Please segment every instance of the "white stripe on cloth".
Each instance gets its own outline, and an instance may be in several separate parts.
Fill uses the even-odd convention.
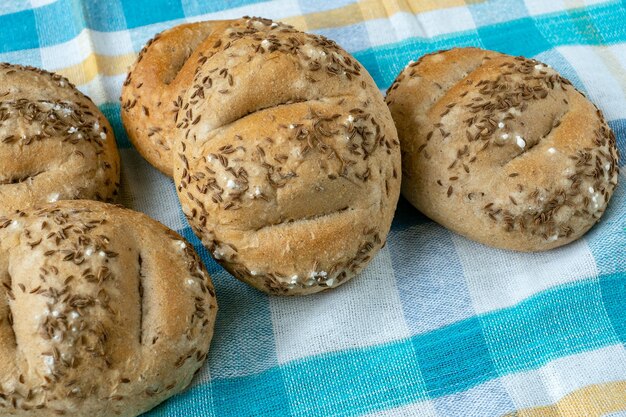
[[[453,240],[460,258],[475,311],[479,314],[511,306],[537,293],[560,284],[597,277],[598,273],[594,258],[584,238],[563,247],[544,252],[534,253],[524,253],[491,248],[454,234]]]
[[[531,16],[534,16],[562,11],[564,10],[594,5],[612,2],[609,0],[553,0],[548,1],[544,0],[525,0],[527,10]]]
[[[58,0],[30,0],[31,5],[35,8],[44,6],[50,4],[51,4]]]
[[[314,355],[348,349],[371,346],[409,337],[409,330],[404,316],[388,248],[384,247],[362,273],[351,281],[334,290],[299,298],[287,297],[270,297],[270,306],[274,329],[278,362],[283,364],[289,361]]]
[[[434,10],[414,15],[406,12],[399,12],[387,18],[367,20],[365,24],[368,31],[371,47],[381,46],[415,37],[426,38],[476,29],[476,25],[470,12],[467,7],[455,7],[439,10]]]
[[[556,49],[570,64],[576,71],[580,79],[584,84],[587,91],[592,102],[597,104],[604,113],[608,120],[614,120],[624,117],[624,109],[626,109],[626,92],[621,84],[616,80],[615,76],[618,75],[623,77],[623,73],[614,74],[606,65],[604,59],[597,53],[604,47],[576,46],[561,46]]]
[[[66,42],[50,46],[40,48],[43,67],[53,71],[57,69],[64,68],[79,64],[87,58],[92,53],[109,56],[116,56],[134,53],[130,34],[128,30],[109,32],[101,32],[88,29],[83,29],[77,36]]]
[[[174,184],[169,178],[155,169],[133,149],[120,149],[120,156],[122,160],[120,197],[119,202],[125,206],[144,213],[172,229],[181,231],[185,226],[182,219],[182,215]]]
[[[512,374],[501,377],[502,382],[513,400],[517,409],[541,406],[553,404],[568,394],[589,385],[623,380],[626,373],[626,351],[623,345],[613,345],[608,347],[560,358],[552,361],[539,369]]]
[[[123,74],[115,77],[110,77],[99,75],[88,82],[84,84],[76,86],[82,93],[86,95],[97,105],[101,105],[108,102],[119,103],[119,94],[121,91],[121,86],[127,74]]]

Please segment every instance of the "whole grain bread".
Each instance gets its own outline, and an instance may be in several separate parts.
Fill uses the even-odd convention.
[[[388,90],[387,101],[397,127],[402,147],[403,195],[424,214],[453,231],[482,243],[500,248],[524,251],[546,250],[566,244],[580,237],[600,219],[617,184],[618,173],[615,137],[599,109],[552,68],[538,61],[474,48],[459,48],[427,55],[406,67]]]
[[[35,68],[9,64],[0,64],[0,216],[42,203],[68,199],[92,199],[112,201],[118,193],[120,170],[118,153],[113,132],[107,120],[94,103],[79,91],[66,79],[59,75]]]
[[[172,55],[170,66],[180,71],[172,77],[178,86],[163,99],[174,125],[168,146],[173,149],[174,177],[183,209],[193,229],[217,260],[235,276],[261,290],[274,294],[307,294],[331,288],[346,282],[364,268],[384,243],[391,224],[400,189],[400,151],[395,127],[381,94],[370,76],[355,59],[333,42],[321,36],[306,34],[286,25],[261,18],[245,18],[237,20],[200,24],[203,40],[183,55],[189,57],[181,66],[180,55]],[[152,52],[159,41],[180,45],[190,35],[181,28],[166,32],[148,46],[129,78],[127,90],[144,80],[136,77],[142,62],[168,58],[160,52]],[[136,116],[141,97],[126,95],[123,104],[126,120]],[[168,130],[168,122],[156,127]]]
[[[173,100],[182,95],[191,84],[192,72],[184,69],[195,65],[201,54],[210,51],[213,46],[204,41],[214,31],[223,31],[228,25],[228,21],[209,21],[179,25],[158,34],[146,44],[140,52],[136,61],[131,68],[122,88],[122,120],[130,140],[142,156],[154,166],[168,176],[172,177],[172,142],[171,133],[177,123],[177,107],[179,103]]]
[[[215,293],[209,276],[189,244],[173,231],[140,213],[100,202],[83,200],[52,203],[39,208],[25,210],[0,219],[0,372],[0,416],[45,417],[56,415],[83,417],[137,416],[185,388],[206,357],[212,335],[216,311]]]

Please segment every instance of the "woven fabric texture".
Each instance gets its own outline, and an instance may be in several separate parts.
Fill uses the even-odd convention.
[[[334,291],[302,298],[267,297],[234,279],[214,262],[190,229],[180,209],[173,183],[143,160],[128,141],[120,121],[120,90],[127,70],[146,41],[161,30],[184,22],[255,15],[272,18],[334,39],[364,64],[383,92],[408,61],[435,50],[459,46],[475,46],[536,58],[553,66],[602,109],[616,134],[621,154],[626,156],[626,2],[590,0],[318,0],[283,0],[268,2],[253,0],[13,0],[0,2],[0,60],[37,66],[64,74],[95,101],[113,124],[122,158],[122,189],[120,203],[150,215],[185,236],[201,255],[215,282],[220,309],[209,359],[188,390],[146,414],[151,417],[332,416],[626,416],[626,171],[622,157],[620,183],[601,222],[578,242],[540,254],[523,254],[488,248],[452,233],[427,219],[401,198],[387,244],[360,276]]]

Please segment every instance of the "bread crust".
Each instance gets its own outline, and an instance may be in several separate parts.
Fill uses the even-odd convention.
[[[399,195],[400,183],[400,156],[396,130],[381,95],[372,79],[355,59],[329,39],[297,31],[289,26],[258,18],[245,18],[229,22],[224,30],[212,32],[202,43],[214,49],[198,52],[198,58],[181,70],[192,73],[191,89],[170,101],[177,102],[176,127],[172,136],[175,144],[174,177],[183,209],[194,231],[220,263],[236,277],[263,291],[273,294],[296,295],[318,292],[344,283],[363,269],[385,242]]]
[[[64,77],[37,68],[8,64],[0,64],[0,202],[0,216],[22,209],[47,202],[67,199],[92,199],[112,201],[117,194],[119,185],[119,157],[113,133],[108,121],[91,100],[80,92]]]
[[[176,233],[141,213],[95,201],[80,200],[58,202],[0,219],[0,373],[0,414],[4,416],[31,417],[58,415],[85,417],[137,416],[185,388],[206,357],[212,335],[216,311],[215,293],[209,276],[189,244]]]
[[[386,99],[399,132],[402,149],[403,178],[402,193],[410,202],[427,216],[450,229],[469,238],[494,247],[523,251],[548,250],[576,240],[599,220],[617,184],[617,150],[614,136],[599,110],[566,80],[550,67],[538,61],[474,48],[459,48],[426,55],[403,70],[390,88]]]
[[[210,51],[213,45],[203,41],[216,31],[224,30],[228,25],[227,21],[207,21],[179,25],[159,33],[144,46],[130,70],[122,88],[122,121],[130,140],[142,156],[152,165],[168,176],[172,177],[172,141],[171,132],[176,124],[177,97],[182,96],[190,84],[193,73],[188,69],[196,66],[200,53]]]

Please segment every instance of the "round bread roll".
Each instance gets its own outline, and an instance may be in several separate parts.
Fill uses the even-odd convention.
[[[202,42],[214,49],[193,52],[199,57],[181,70],[192,73],[192,81],[184,94],[169,100],[177,103],[176,128],[172,137],[175,148],[174,177],[183,209],[196,233],[218,261],[236,277],[267,293],[289,295],[313,293],[340,285],[363,269],[385,242],[400,192],[400,150],[393,121],[380,93],[370,76],[348,53],[326,38],[297,31],[289,26],[258,18],[244,18],[229,22],[226,29],[212,33]]]
[[[0,416],[45,417],[60,415],[83,417],[137,416],[185,388],[206,357],[212,335],[216,311],[215,295],[209,275],[188,243],[176,233],[142,214],[100,202],[82,200],[57,202],[0,219],[0,365]]]
[[[193,72],[185,68],[195,68],[202,52],[206,53],[217,48],[212,43],[202,42],[212,33],[225,30],[228,26],[228,21],[207,21],[180,25],[164,31],[158,34],[148,42],[139,54],[124,83],[121,96],[122,106],[122,120],[129,138],[137,150],[148,162],[168,176],[172,177],[172,142],[171,133],[175,126],[178,102],[171,100],[183,95],[192,82]]]
[[[547,250],[569,243],[583,235],[602,215],[617,183],[617,151],[614,136],[599,110],[566,80],[550,67],[537,61],[474,48],[460,48],[428,55],[406,67],[388,90],[387,101],[398,130],[402,148],[403,195],[424,214],[446,227],[473,240],[495,247],[523,251]]]
[[[110,201],[116,196],[119,184],[119,158],[113,132],[107,120],[91,100],[80,92],[65,78],[36,68],[0,63],[0,150],[0,216],[38,204],[68,199],[93,199]]]

